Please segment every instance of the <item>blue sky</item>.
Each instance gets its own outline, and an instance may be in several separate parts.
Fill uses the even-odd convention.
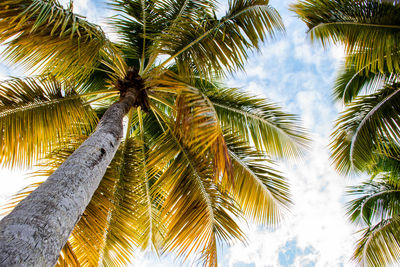
[[[317,44],[311,45],[306,34],[306,27],[287,9],[292,0],[271,0],[271,5],[278,9],[283,18],[287,30],[286,34],[266,43],[258,54],[254,52],[246,65],[246,73],[240,72],[226,79],[228,86],[241,88],[279,103],[286,110],[299,115],[304,125],[310,132],[313,140],[312,147],[302,160],[282,163],[281,168],[290,181],[294,204],[291,212],[280,226],[274,230],[250,223],[243,225],[248,237],[247,244],[235,244],[230,247],[224,247],[219,258],[220,266],[239,267],[283,266],[309,267],[314,266],[355,266],[350,261],[353,245],[357,237],[354,233],[355,229],[347,223],[344,207],[345,200],[344,193],[346,186],[358,182],[338,175],[330,166],[328,149],[329,137],[333,122],[342,106],[332,102],[331,91],[336,69],[340,64],[343,54],[340,47],[323,48]],[[92,21],[106,27],[104,17],[111,14],[104,6],[92,0],[75,0],[74,6],[76,12],[88,17]],[[20,188],[25,183],[20,173],[4,171],[0,173],[0,201],[4,201],[10,195]],[[139,253],[133,266],[181,266],[181,262],[176,262],[170,257],[158,259],[148,253]],[[10,75],[18,75],[18,70],[11,70],[0,62],[0,79]]]

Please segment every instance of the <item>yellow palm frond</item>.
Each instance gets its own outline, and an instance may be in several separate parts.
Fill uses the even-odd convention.
[[[230,214],[238,214],[237,208],[235,207],[234,203],[228,196],[223,194],[213,182],[214,176],[212,162],[196,155],[197,153],[192,153],[177,142],[176,137],[169,134],[171,132],[167,132],[157,141],[162,141],[162,145],[154,147],[153,154],[157,153],[158,157],[154,156],[150,156],[151,161],[149,165],[158,165],[154,168],[160,168],[160,157],[166,165],[163,173],[155,187],[154,194],[158,195],[159,188],[168,192],[168,196],[163,204],[163,211],[162,215],[164,224],[167,228],[166,250],[176,251],[180,255],[187,255],[191,253],[201,253],[207,260],[207,264],[215,267],[216,247],[212,246],[216,238],[231,242],[234,239],[242,239],[243,235],[240,229],[233,219]]]
[[[0,161],[3,166],[15,166],[24,167],[29,166],[50,151],[53,145],[61,141],[63,137],[72,131],[77,132],[83,130],[87,130],[93,127],[97,121],[97,116],[91,108],[75,91],[74,84],[66,82],[62,83],[52,78],[29,78],[25,79],[14,79],[6,81],[0,84]]]
[[[156,111],[163,120],[166,126],[164,133],[154,141],[150,151],[148,164],[150,168],[150,174],[163,172],[152,189],[154,195],[167,192],[167,196],[162,207],[163,222],[167,229],[165,251],[176,251],[179,256],[200,253],[206,264],[212,266],[216,265],[216,240],[223,240],[227,242],[231,242],[236,239],[242,240],[244,235],[233,218],[239,215],[239,211],[233,199],[218,184],[224,175],[216,170],[213,149],[212,145],[218,142],[219,132],[207,127],[212,126],[214,118],[210,114],[210,109],[205,105],[192,105],[194,100],[204,102],[199,95],[188,98],[186,94],[184,99],[178,99],[179,104],[176,113],[176,118],[172,121],[160,112]]]
[[[93,71],[93,68],[98,64],[102,54],[116,54],[116,49],[112,44],[105,36],[102,30],[96,25],[89,23],[80,16],[75,14],[69,9],[65,9],[55,0],[48,1],[16,0],[5,0],[0,3],[0,42],[6,45],[3,54],[9,62],[21,64],[30,71],[35,70],[45,73],[49,72],[56,76],[61,75],[64,77],[72,77],[76,80],[84,78]]]
[[[229,191],[237,202],[246,218],[250,218],[259,223],[263,223],[269,226],[276,226],[282,218],[285,212],[287,212],[291,204],[288,182],[276,168],[275,163],[269,159],[265,154],[259,152],[250,146],[244,141],[240,139],[237,135],[228,133],[224,135],[228,146],[229,154],[232,160],[234,181],[233,185],[228,186]]]
[[[162,198],[153,198],[150,194],[149,187],[154,181],[149,180],[147,174],[145,167],[147,166],[143,151],[143,144],[139,141],[131,138],[125,141],[123,151],[118,182],[115,186],[115,195],[114,208],[109,211],[109,222],[103,254],[102,264],[106,266],[124,266],[132,260],[134,249],[137,247],[144,249],[151,247],[158,249],[162,235],[162,227],[159,222],[160,218],[160,210]]]

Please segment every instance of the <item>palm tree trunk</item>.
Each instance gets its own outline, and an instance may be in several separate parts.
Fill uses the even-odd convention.
[[[60,253],[75,225],[80,218],[98,186],[121,141],[123,130],[123,118],[136,101],[137,91],[129,91],[122,100],[112,105],[103,116],[98,125],[95,132],[40,186],[25,199],[17,205],[11,213],[0,221],[0,266],[55,266]]]

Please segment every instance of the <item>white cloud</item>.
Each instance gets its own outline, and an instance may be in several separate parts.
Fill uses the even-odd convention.
[[[13,171],[2,169],[4,170],[0,170],[0,207],[7,203],[7,202],[13,194],[20,190],[25,186],[27,185],[27,183],[25,175],[19,171]]]

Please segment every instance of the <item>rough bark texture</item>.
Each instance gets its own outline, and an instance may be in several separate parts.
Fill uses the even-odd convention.
[[[7,216],[0,223],[0,266],[55,266],[60,252],[77,222],[90,201],[115,153],[120,143],[123,132],[122,119],[136,101],[137,91],[129,91],[120,102],[113,104],[105,113],[96,130],[59,168],[38,188],[25,199]]]

